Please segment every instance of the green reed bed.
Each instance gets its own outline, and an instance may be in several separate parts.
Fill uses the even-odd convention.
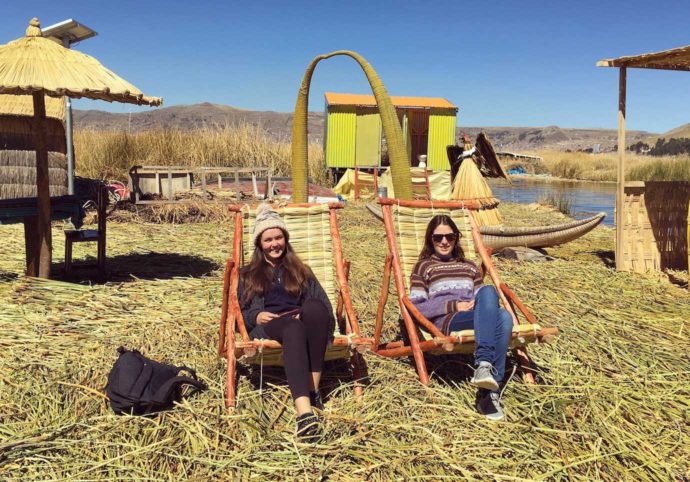
[[[432,383],[428,388],[419,385],[413,366],[405,359],[390,360],[366,355],[370,378],[362,406],[355,405],[344,364],[330,364],[324,380],[326,394],[326,437],[318,446],[305,446],[294,439],[294,414],[287,387],[276,370],[244,370],[240,381],[238,410],[230,414],[223,409],[225,362],[215,356],[223,263],[229,251],[232,232],[228,222],[156,225],[131,215],[109,225],[109,253],[112,281],[94,286],[17,277],[24,263],[21,227],[0,225],[0,478],[8,480],[170,480],[189,479],[324,480],[679,480],[690,477],[690,377],[688,292],[665,278],[618,273],[606,265],[613,248],[613,230],[601,227],[577,241],[549,251],[557,260],[543,263],[496,262],[506,281],[532,308],[544,325],[558,325],[562,332],[553,344],[529,347],[544,383],[528,387],[515,376],[504,393],[507,421],[493,424],[478,417],[473,408],[474,392],[466,383],[468,358],[444,357],[431,359]],[[112,416],[101,393],[119,345],[138,348],[155,359],[194,366],[210,388],[154,419]],[[351,290],[364,332],[372,332],[385,252],[382,224],[367,213],[362,204],[350,203],[340,216],[345,255],[352,260]],[[503,217],[513,224],[558,222],[559,214],[512,205],[501,206]],[[392,296],[386,311],[386,340],[397,336],[396,307]],[[57,225],[54,232],[56,263],[61,261],[62,242]],[[91,252],[88,247],[78,246],[77,259]]]

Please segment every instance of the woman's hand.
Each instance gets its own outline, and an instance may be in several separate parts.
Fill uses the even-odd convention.
[[[470,301],[457,301],[456,304],[456,311],[460,312],[465,311],[469,311],[473,309],[475,304],[475,303],[474,299]]]
[[[280,315],[264,311],[258,314],[256,319],[256,323],[259,325],[263,325],[276,318]]]

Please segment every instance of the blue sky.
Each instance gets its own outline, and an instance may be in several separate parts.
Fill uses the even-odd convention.
[[[201,1],[1,0],[0,43],[22,36],[30,17],[37,16],[44,26],[72,17],[97,30],[100,35],[77,46],[150,95],[164,96],[166,106],[208,101],[253,110],[291,111],[304,70],[314,55],[340,49],[356,50],[373,64],[392,95],[443,96],[460,107],[459,126],[544,126],[616,128],[617,120],[618,70],[594,67],[598,59],[656,51],[690,44],[688,25],[690,2],[682,1],[508,1],[289,1]],[[628,128],[661,132],[690,121],[690,73],[631,69],[628,73]],[[343,57],[324,61],[317,68],[311,85],[310,110],[323,110],[323,92],[370,92],[363,74],[352,60]],[[133,106],[79,100],[76,107],[125,112],[141,110]]]

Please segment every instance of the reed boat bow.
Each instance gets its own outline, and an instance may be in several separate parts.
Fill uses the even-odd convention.
[[[479,227],[485,245],[495,250],[507,247],[522,246],[532,248],[544,248],[564,244],[579,238],[593,229],[602,222],[607,213],[601,212],[593,216],[580,220],[571,221],[555,225],[530,227],[484,226]],[[381,207],[377,204],[371,202],[366,204],[367,209],[379,220],[383,219]]]

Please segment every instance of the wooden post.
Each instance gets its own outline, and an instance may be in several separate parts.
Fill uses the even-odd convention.
[[[51,220],[50,191],[48,156],[46,142],[46,116],[44,95],[42,91],[33,93],[34,120],[33,124],[36,153],[36,178],[38,215],[36,229],[36,242],[33,246],[39,259],[38,276],[42,278],[50,278],[52,255]]]
[[[37,232],[38,216],[25,216],[24,219],[25,246],[26,256],[26,275],[29,276],[34,277],[38,276],[39,260],[38,251],[36,248],[36,242],[38,238]]]
[[[619,72],[619,96],[618,119],[618,165],[617,188],[615,221],[616,227],[616,241],[615,254],[616,270],[621,271],[625,269],[623,257],[623,250],[624,196],[625,174],[625,129],[626,107],[626,67],[620,67]]]
[[[359,170],[356,166],[354,170],[354,175],[355,179],[354,180],[354,199],[357,200],[359,199]]]
[[[348,322],[346,325],[349,329],[347,333],[353,332],[357,335],[360,334],[358,321],[351,303],[351,298],[347,281],[348,275],[345,270],[345,265],[342,250],[342,243],[337,224],[337,218],[335,208],[330,207],[329,212],[330,231],[332,240],[333,252],[335,259],[336,276],[343,301],[345,312]]]
[[[265,189],[264,200],[265,200],[269,199],[270,183],[270,178],[268,174],[267,175],[265,185]]]
[[[377,351],[381,336],[384,312],[389,292],[391,269],[393,257],[389,252],[386,256],[384,267],[380,299],[378,304],[375,322],[375,329],[373,349]]]
[[[202,191],[205,198],[209,197],[207,195],[206,178],[206,174],[203,168],[200,172],[201,182]]]
[[[256,171],[252,171],[251,173],[252,181],[253,193],[256,198],[258,198],[259,194],[258,193],[258,189],[256,177]]]
[[[168,170],[168,197],[169,201],[173,201],[173,189],[172,174],[172,170],[170,167]]]
[[[390,204],[385,204],[381,202],[388,246],[392,258],[393,274],[401,312],[408,334],[411,349],[421,383],[424,385],[429,385],[429,378],[427,369],[414,322],[411,318],[402,300],[406,293],[405,285],[401,269],[402,264],[396,243],[392,212]]]

